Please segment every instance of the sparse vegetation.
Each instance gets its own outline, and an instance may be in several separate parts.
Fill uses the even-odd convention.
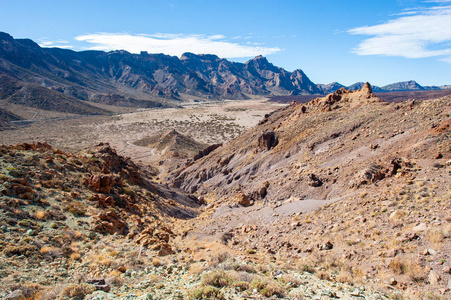
[[[190,296],[191,299],[216,299],[218,300],[225,299],[221,290],[215,287],[211,286],[202,286],[198,288],[191,291]]]
[[[96,289],[93,285],[85,284],[71,284],[63,289],[58,299],[61,300],[71,299],[76,300],[82,300],[87,295],[93,293]]]
[[[401,103],[397,109],[391,104],[376,103],[369,109],[364,105],[351,108],[344,106],[318,112],[290,111],[289,119],[280,119],[289,109],[273,113],[258,130],[251,129],[236,141],[231,141],[204,157],[187,163],[175,155],[162,157],[159,150],[143,149],[138,155],[161,156],[154,162],[158,167],[146,169],[145,162],[138,167],[130,160],[118,156],[106,144],[74,155],[46,146],[39,150],[29,150],[37,145],[0,146],[0,250],[6,263],[0,262],[0,272],[8,290],[0,289],[0,298],[11,292],[17,277],[25,281],[37,280],[44,287],[38,291],[41,299],[84,297],[90,294],[94,284],[84,285],[87,280],[105,280],[105,289],[121,297],[224,299],[235,297],[313,297],[314,293],[326,297],[378,297],[385,300],[389,294],[399,298],[419,295],[433,299],[438,291],[442,292],[450,279],[447,251],[451,234],[449,207],[449,154],[445,148],[447,129],[440,133],[435,132],[448,102],[435,100],[407,109],[409,104]],[[142,132],[163,132],[169,128],[177,128],[184,135],[223,142],[242,129],[232,114],[202,112],[170,120],[156,119],[132,123]],[[257,148],[260,132],[267,129],[277,132],[278,144],[269,150]],[[110,132],[128,131],[132,125],[117,115]],[[231,200],[238,190],[251,199],[250,207],[238,205]],[[298,209],[312,199],[325,199],[328,204],[311,210]],[[441,158],[419,142],[441,143]],[[139,148],[122,140],[117,142],[118,152]],[[199,200],[171,188],[180,184],[181,188],[193,193]],[[373,163],[381,167],[375,171],[367,166]],[[417,142],[409,145],[412,135]],[[32,197],[22,192],[31,190]],[[131,134],[127,141],[136,138]]]

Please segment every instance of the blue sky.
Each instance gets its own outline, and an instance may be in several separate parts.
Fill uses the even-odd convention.
[[[451,84],[451,0],[392,0],[365,1],[349,0],[338,1],[326,0],[313,1],[295,0],[227,0],[158,0],[111,1],[85,0],[72,1],[2,0],[0,4],[0,29],[16,38],[30,38],[46,47],[62,47],[78,51],[87,49],[110,50],[123,49],[133,52],[165,53],[179,56],[182,52],[211,53],[236,61],[244,62],[261,53],[271,62],[290,71],[300,68],[316,83],[329,83],[335,81],[348,85],[358,81],[366,81],[379,86],[399,81],[415,80],[424,85],[436,85]]]

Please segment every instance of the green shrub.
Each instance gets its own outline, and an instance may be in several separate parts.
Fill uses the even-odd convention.
[[[190,294],[190,299],[219,299],[217,300],[225,299],[222,291],[219,289],[215,287],[211,286],[202,286],[197,289],[193,290]]]
[[[67,211],[68,211],[74,215],[75,216],[83,216],[86,214],[86,210],[82,203],[79,201],[73,201],[75,202],[71,202],[65,206],[64,210]]]
[[[232,287],[236,288],[240,291],[244,291],[248,289],[249,289],[250,284],[248,282],[244,281],[238,281],[233,283]]]
[[[301,271],[311,273],[311,274],[315,273],[315,269],[312,266],[308,265],[302,265],[300,268]]]
[[[262,296],[267,297],[275,296],[280,297],[284,297],[285,293],[284,289],[276,282],[265,279],[258,277],[251,282],[251,283],[249,288],[252,290],[256,289]]]
[[[230,286],[232,282],[232,279],[228,276],[226,272],[222,271],[215,271],[205,275],[202,281],[202,285],[207,286],[209,285],[212,286],[220,288],[223,287]]]

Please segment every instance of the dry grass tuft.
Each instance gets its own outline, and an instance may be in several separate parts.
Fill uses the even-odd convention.
[[[319,279],[324,280],[330,280],[330,273],[324,270],[320,270],[320,271],[316,273],[316,275]]]
[[[232,278],[226,272],[222,271],[215,271],[207,274],[203,277],[202,281],[202,285],[207,286],[209,285],[212,286],[220,288],[230,286],[232,283]]]
[[[431,242],[432,242],[435,244],[440,244],[443,240],[445,236],[441,228],[433,228],[427,232],[427,236]]]
[[[189,293],[189,299],[215,299],[219,300],[224,299],[224,297],[223,292],[219,289],[215,287],[211,286],[200,286],[200,287],[193,290]]]
[[[338,276],[336,277],[336,281],[342,283],[354,284],[353,277],[351,273],[347,272],[340,272]]]
[[[152,264],[154,267],[158,267],[162,265],[161,261],[157,258],[153,258],[152,260]]]
[[[285,291],[277,282],[273,281],[271,281],[268,279],[260,277],[256,277],[251,283],[249,287],[251,290],[256,289],[262,296],[267,297],[277,296],[278,297],[284,297],[285,295]]]
[[[195,264],[191,264],[189,268],[189,274],[193,275],[197,274],[201,274],[205,269],[205,266],[203,264],[199,263],[193,263]]]
[[[85,284],[71,284],[63,289],[63,290],[59,296],[59,300],[71,299],[72,300],[82,300],[87,295],[93,293],[96,289],[93,285]]]
[[[232,284],[232,288],[233,287],[239,290],[240,291],[244,291],[248,289],[249,289],[250,284],[248,282],[244,281],[237,281]]]

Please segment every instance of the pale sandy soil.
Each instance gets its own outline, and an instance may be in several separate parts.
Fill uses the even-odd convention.
[[[35,122],[27,126],[12,130],[0,132],[0,144],[10,144],[38,142],[46,142],[55,147],[60,148],[66,151],[75,152],[102,142],[110,143],[120,154],[130,157],[140,163],[146,164],[155,161],[155,151],[145,147],[137,146],[132,143],[137,140],[174,129],[199,141],[208,144],[223,143],[258,123],[265,115],[285,105],[268,102],[264,100],[249,100],[247,101],[228,101],[211,104],[192,104],[184,108],[162,109],[153,109],[130,112],[112,116],[97,116],[63,120],[46,120]],[[32,116],[33,112],[27,112],[27,116]]]

